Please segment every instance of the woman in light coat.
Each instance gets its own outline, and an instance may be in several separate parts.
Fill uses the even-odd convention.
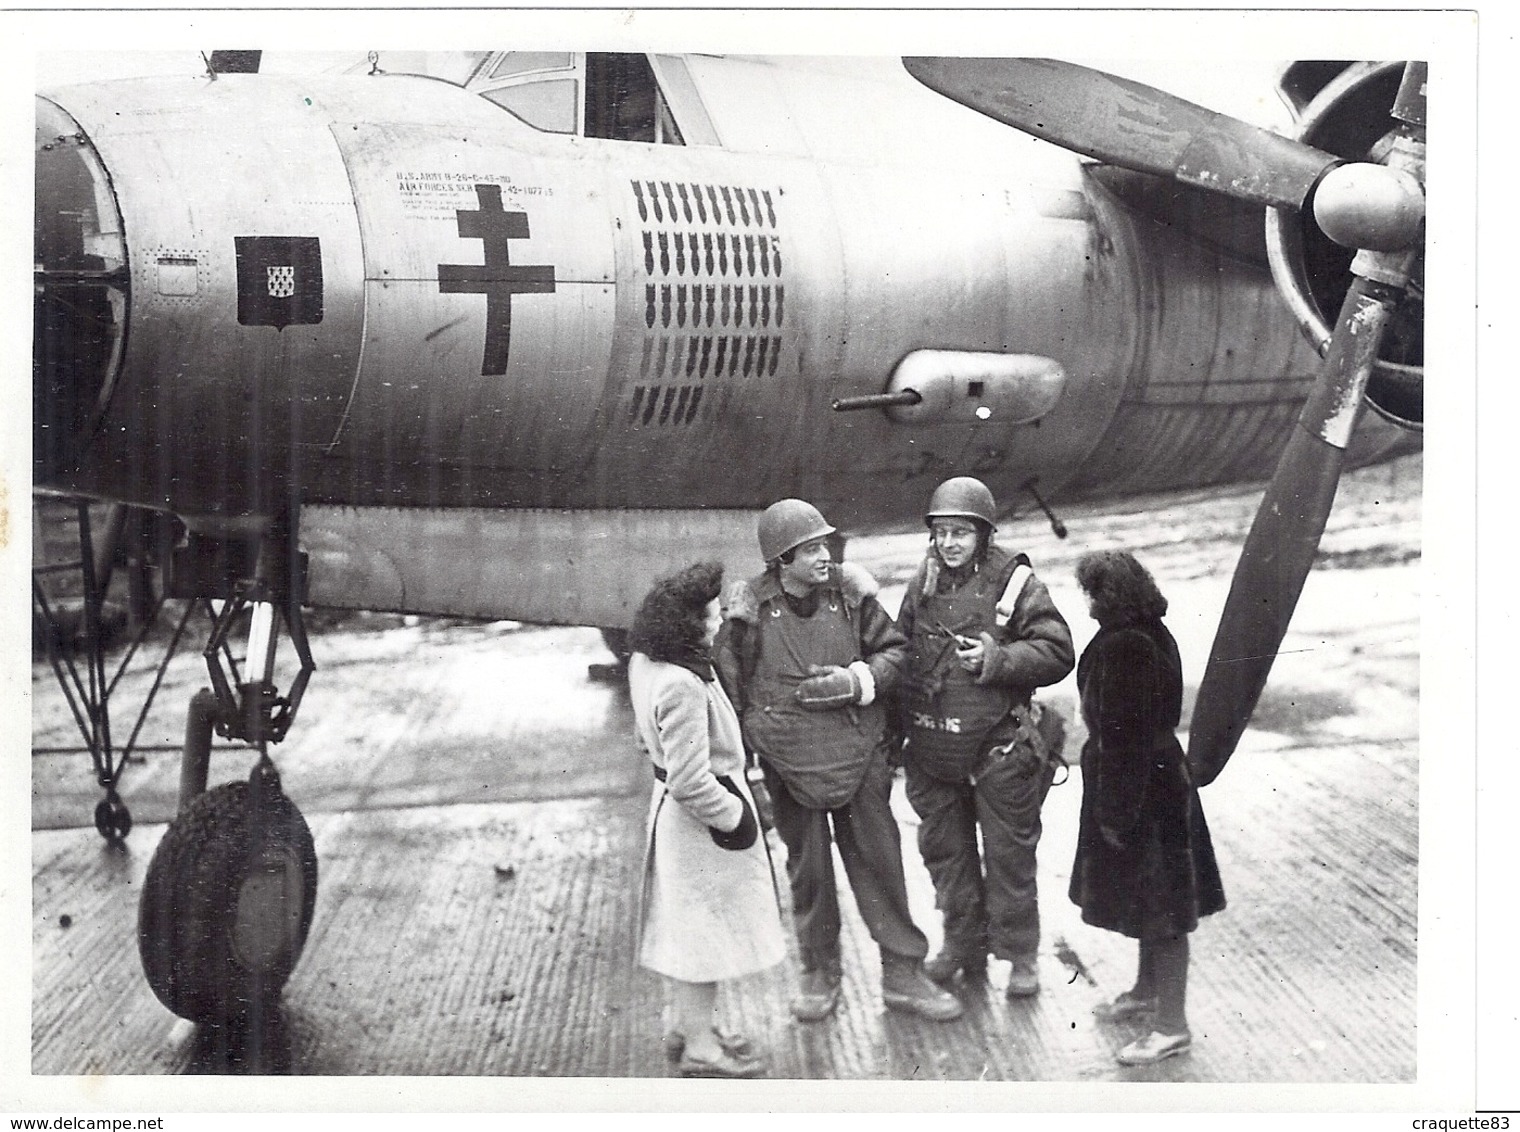
[[[1201,804],[1175,731],[1180,721],[1183,681],[1179,650],[1162,619],[1169,605],[1147,570],[1127,551],[1106,551],[1084,555],[1075,572],[1099,629],[1078,662],[1077,678],[1082,714],[1089,733],[1080,758],[1083,788],[1077,849],[1070,882],[1070,898],[1081,907],[1083,921],[1139,940],[1135,985],[1095,1011],[1102,1021],[1139,1021],[1147,1031],[1116,1053],[1122,1065],[1145,1065],[1182,1053],[1192,1045],[1185,1007],[1190,934],[1201,918],[1225,907],[1225,897]]]
[[[754,1077],[766,1070],[746,1038],[720,1029],[716,1019],[717,983],[769,968],[785,958],[785,944],[771,864],[744,774],[745,759],[738,719],[711,666],[710,646],[720,622],[721,565],[702,562],[657,583],[641,603],[630,637],[629,685],[639,738],[653,765],[655,784],[651,805],[640,924],[639,962],[669,980],[675,1027],[665,1040],[684,1076]]]

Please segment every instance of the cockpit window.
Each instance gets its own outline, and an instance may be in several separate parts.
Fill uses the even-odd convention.
[[[34,271],[33,409],[34,474],[43,479],[75,466],[104,409],[121,364],[128,309],[129,268],[122,220],[103,161],[77,122],[57,105],[39,96],[36,100]],[[175,259],[168,270],[169,287],[184,285],[183,260],[163,255],[138,271],[145,280],[157,265],[162,293],[165,259]],[[188,282],[196,282],[195,259],[190,260]]]
[[[681,134],[686,145],[715,146],[722,144],[707,111],[684,58],[676,55],[649,55],[648,59],[653,68],[659,89],[670,113],[681,126]]]
[[[720,144],[681,57],[620,53],[508,52],[492,55],[466,84],[470,89],[541,131],[652,144]]]
[[[641,54],[617,53],[588,53],[586,59],[586,93],[585,136],[618,140],[680,145],[684,143],[646,57]]]
[[[490,72],[490,79],[497,79],[539,71],[562,70],[571,68],[574,62],[572,54],[568,52],[509,52],[502,55],[496,62]]]
[[[484,97],[512,113],[530,125],[547,132],[575,134],[577,124],[577,81],[572,78],[554,78],[518,85],[507,86],[482,92]]]

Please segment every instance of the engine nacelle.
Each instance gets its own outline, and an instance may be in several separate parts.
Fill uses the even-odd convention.
[[[1296,135],[1299,140],[1352,161],[1381,162],[1402,124],[1390,116],[1404,71],[1403,62],[1360,62],[1345,65],[1303,105]],[[1324,355],[1342,302],[1351,283],[1354,251],[1332,241],[1315,222],[1312,207],[1297,212],[1269,210],[1267,222],[1268,255],[1275,279],[1306,336]],[[1408,291],[1385,333],[1379,363],[1368,382],[1366,402],[1383,417],[1404,428],[1419,430],[1423,427],[1423,250],[1419,251]]]

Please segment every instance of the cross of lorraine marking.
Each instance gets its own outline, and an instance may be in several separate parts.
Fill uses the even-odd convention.
[[[553,266],[512,266],[509,261],[508,240],[529,238],[528,214],[503,210],[501,187],[495,184],[475,184],[478,210],[456,210],[459,238],[482,240],[484,251],[484,265],[439,264],[439,289],[441,293],[480,293],[486,295],[486,331],[481,375],[505,375],[510,349],[511,301],[514,294],[552,293],[556,290]]]

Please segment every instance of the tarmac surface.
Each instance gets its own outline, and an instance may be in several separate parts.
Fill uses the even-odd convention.
[[[249,1049],[173,1016],[145,984],[136,950],[137,893],[176,802],[185,702],[206,680],[197,645],[171,664],[122,786],[136,823],[124,849],[108,849],[89,823],[98,794],[86,754],[52,751],[79,741],[46,665],[33,665],[31,1073],[38,1075],[253,1073],[326,1076],[667,1078],[676,1073],[661,1051],[661,981],[632,961],[637,882],[650,780],[634,741],[630,704],[595,630],[357,616],[313,634],[317,670],[289,738],[272,750],[287,792],[308,817],[321,866],[315,920],[274,1029]],[[1415,1082],[1420,654],[1421,461],[1416,458],[1349,476],[1265,696],[1234,760],[1202,795],[1230,905],[1194,933],[1188,1005],[1194,1049],[1146,1070],[1118,1067],[1112,1054],[1139,1031],[1094,1020],[1091,1007],[1126,988],[1134,974],[1134,942],[1084,925],[1066,895],[1081,789],[1079,767],[1048,798],[1041,851],[1042,993],[1032,1000],[1005,999],[1006,965],[994,964],[990,984],[955,987],[967,1009],[962,1020],[939,1024],[883,1010],[877,952],[846,897],[844,1000],[831,1020],[801,1025],[788,1015],[794,962],[724,987],[727,1016],[769,1055],[772,1080],[1391,1084]],[[1072,536],[1059,542],[1036,515],[1005,526],[1000,542],[1028,552],[1070,622],[1079,650],[1094,632],[1071,575],[1078,554],[1105,545],[1134,549],[1167,594],[1188,680],[1184,725],[1257,492],[1229,492],[1063,514]],[[882,577],[891,608],[923,547],[922,535],[856,539],[848,553]],[[915,918],[938,944],[939,919],[915,843],[915,818],[896,792]],[[216,748],[211,784],[245,776],[254,759],[246,749]],[[1076,691],[1070,678],[1041,695],[1070,719]],[[152,674],[122,678],[122,703],[137,703]],[[1073,721],[1067,755],[1080,750],[1082,725]]]

